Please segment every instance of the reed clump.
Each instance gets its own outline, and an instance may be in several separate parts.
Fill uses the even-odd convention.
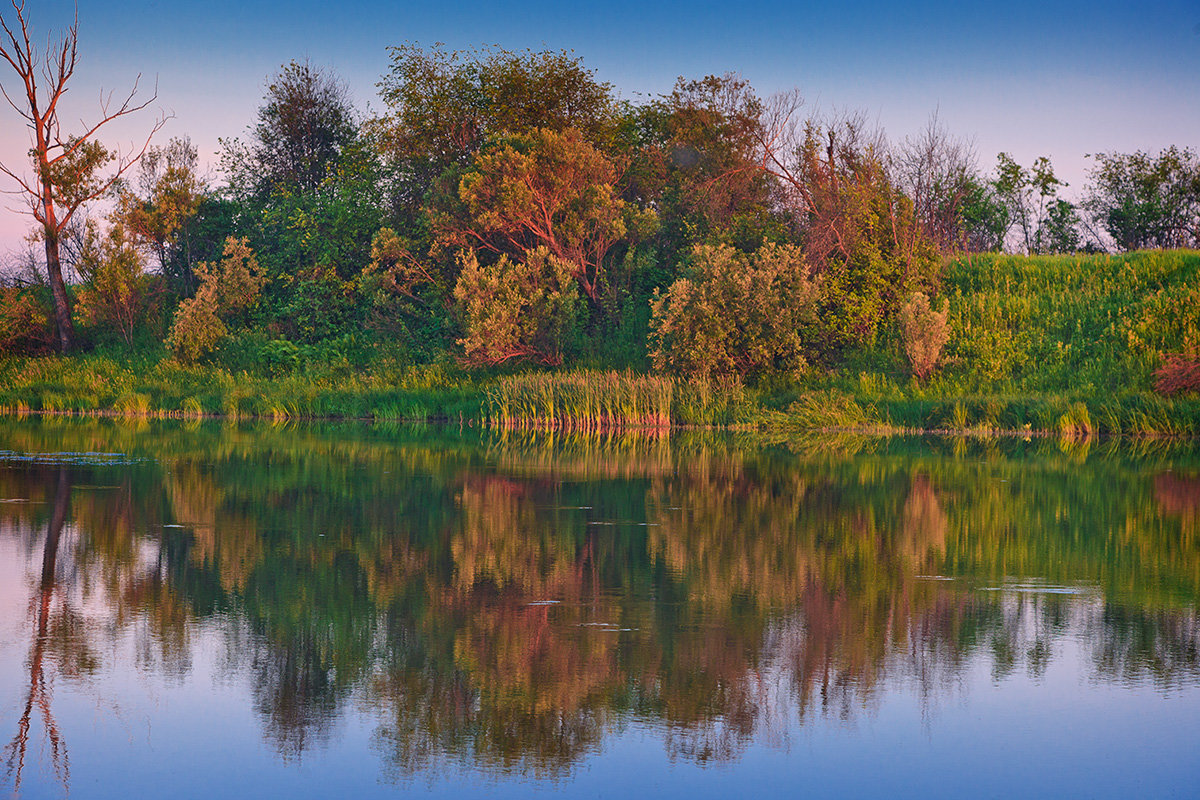
[[[501,379],[487,391],[487,414],[490,424],[500,428],[529,428],[595,431],[621,427],[669,427],[672,423],[672,404],[676,389],[675,381],[668,377],[639,375],[631,372],[576,371],[565,373],[531,373],[509,376]]]

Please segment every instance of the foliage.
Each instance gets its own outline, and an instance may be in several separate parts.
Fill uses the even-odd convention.
[[[916,291],[936,291],[939,260],[935,249],[916,220],[911,201],[896,188],[887,171],[881,143],[868,133],[861,119],[851,118],[824,123],[809,121],[791,176],[803,197],[805,218],[803,236],[805,255],[822,281],[819,313],[821,332],[817,354],[826,362],[835,363],[847,349],[872,346],[881,325],[895,315],[904,299]]]
[[[947,321],[949,302],[943,298],[941,310],[933,310],[925,293],[917,292],[902,307],[898,316],[904,348],[911,365],[914,376],[919,380],[925,380],[934,370],[941,352],[949,336]]]
[[[233,140],[223,140],[224,152],[223,164],[237,193],[265,195],[277,190],[312,193],[324,181],[346,147],[352,143],[356,135],[353,113],[345,86],[333,74],[306,62],[293,61],[282,67],[269,84],[249,145]]]
[[[158,277],[144,274],[142,259],[127,229],[120,222],[112,225],[104,236],[99,235],[94,225],[89,225],[82,256],[76,266],[84,282],[78,291],[76,312],[85,323],[98,328],[115,330],[127,345],[132,345],[135,331],[143,322],[148,312],[158,299],[161,281]]]
[[[15,286],[0,286],[0,354],[11,355],[20,354],[31,355],[52,352],[55,339],[52,320],[46,313],[45,304],[38,298],[35,289]]]
[[[246,239],[235,239],[231,237],[225,243],[224,258],[218,264],[200,263],[195,268],[200,284],[195,296],[184,301],[177,311],[167,344],[184,363],[194,362],[211,352],[227,333],[226,322],[239,322],[256,303],[266,280]]]
[[[625,178],[625,197],[642,204],[655,204],[663,224],[659,242],[667,253],[687,252],[693,244],[725,242],[749,251],[766,240],[784,241],[790,229],[785,215],[778,213],[781,197],[777,183],[759,166],[763,105],[748,83],[732,73],[695,80],[679,79],[670,94],[630,111],[626,149],[630,163]]]
[[[595,301],[606,252],[626,233],[624,202],[615,196],[616,169],[612,163],[573,128],[561,132],[539,127],[524,136],[499,140],[475,155],[471,168],[463,176],[458,191],[466,213],[466,220],[444,215],[438,220],[439,229],[448,244],[458,247],[476,245],[517,258],[528,250],[541,246],[571,268],[571,272],[589,298]]]
[[[1153,156],[1140,150],[1132,154],[1100,153],[1093,155],[1097,163],[1090,175],[1092,181],[1084,206],[1120,248],[1127,250],[1200,246],[1200,161],[1193,150],[1171,146]]]
[[[1176,353],[1166,354],[1163,364],[1155,371],[1155,388],[1160,394],[1169,395],[1200,392],[1200,359],[1194,355]]]
[[[422,261],[413,256],[411,243],[387,226],[377,231],[372,240],[371,261],[358,277],[358,289],[366,305],[366,326],[387,346],[429,358],[437,346],[449,343],[446,330],[451,323],[452,292],[444,288]]]
[[[602,142],[610,129],[614,108],[610,85],[598,81],[578,58],[565,51],[508,51],[501,48],[448,52],[438,44],[427,51],[414,44],[391,48],[392,65],[380,84],[380,94],[390,113],[370,124],[386,157],[400,169],[394,204],[410,220],[416,220],[429,188],[452,165],[464,166],[489,137],[526,134],[538,127],[558,131],[573,127],[591,142]]]
[[[695,247],[692,259],[693,275],[676,281],[667,292],[652,301],[651,336],[651,355],[655,368],[693,377],[770,374],[776,372],[800,374],[807,366],[805,332],[814,325],[818,285],[800,249],[790,245],[766,244],[750,255],[744,254],[727,245]]]
[[[1007,153],[998,154],[997,174],[991,185],[1008,212],[1007,217],[1015,227],[1019,235],[1019,248],[1027,254],[1050,254],[1075,252],[1080,240],[1078,229],[1080,221],[1073,205],[1057,196],[1059,188],[1068,186],[1056,177],[1049,159],[1043,156],[1036,159],[1029,169],[1022,167]]]
[[[170,278],[185,295],[195,290],[193,251],[192,243],[195,236],[195,219],[206,193],[206,187],[197,173],[198,151],[187,137],[171,139],[166,147],[149,147],[139,164],[133,186],[124,186],[118,195],[118,204],[112,218],[126,230],[128,237],[151,249],[157,260],[161,274]]]
[[[515,359],[553,365],[561,363],[563,350],[575,328],[579,310],[579,297],[572,266],[542,247],[526,251],[522,260],[512,260],[505,254],[491,265],[480,265],[473,249],[460,252],[461,273],[454,293],[462,316],[464,336],[458,343],[464,347],[466,363],[478,366],[498,364]]]

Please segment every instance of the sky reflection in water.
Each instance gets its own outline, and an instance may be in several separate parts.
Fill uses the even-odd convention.
[[[24,797],[73,796],[422,795],[725,796],[784,790],[827,796],[1192,796],[1200,780],[1200,536],[1200,461],[1190,446],[838,438],[768,442],[708,436],[571,438],[365,427],[275,428],[1,421],[0,428],[0,723],[6,786]]]

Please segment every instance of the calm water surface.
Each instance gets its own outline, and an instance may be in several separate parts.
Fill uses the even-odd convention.
[[[725,797],[764,793],[824,797],[1200,797],[1200,458],[1195,445],[840,438],[763,439],[689,435],[580,438],[360,426],[284,428],[0,419],[0,789],[20,797],[440,796]]]

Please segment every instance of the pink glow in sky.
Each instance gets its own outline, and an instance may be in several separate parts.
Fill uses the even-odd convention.
[[[676,77],[739,72],[763,94],[798,86],[813,107],[861,109],[895,140],[917,133],[933,111],[953,134],[974,139],[982,168],[989,169],[1002,149],[1024,164],[1047,154],[1073,194],[1085,183],[1089,153],[1200,145],[1200,8],[1193,2],[1116,3],[1015,0],[992,8],[942,0],[901,4],[862,0],[838,4],[750,0],[745,4],[613,2],[587,5],[552,2],[485,3],[475,0],[441,3],[217,0],[201,3],[97,0],[79,3],[80,60],[65,120],[94,119],[102,90],[126,90],[140,72],[148,90],[158,83],[157,108],[174,115],[158,139],[188,135],[200,149],[202,161],[215,168],[219,137],[239,136],[252,121],[268,77],[291,59],[307,58],[343,77],[362,113],[381,110],[374,85],[389,66],[387,47],[411,41],[463,49],[495,44],[511,49],[570,49],[629,100],[669,91]],[[26,4],[39,43],[70,20],[75,5],[67,0],[40,0]],[[29,145],[13,110],[0,108],[0,159],[19,166]],[[10,208],[0,211],[0,255],[19,248],[30,219]],[[153,110],[112,129],[104,141],[128,146],[153,123]],[[5,64],[0,79],[9,88],[14,78]]]

